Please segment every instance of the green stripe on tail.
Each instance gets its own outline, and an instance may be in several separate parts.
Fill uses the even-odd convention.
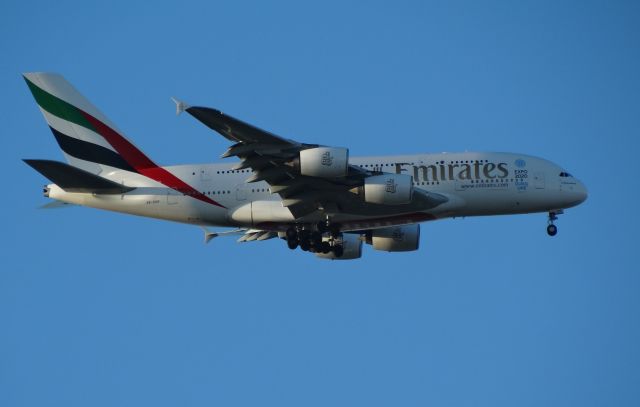
[[[41,108],[53,115],[96,132],[96,130],[79,109],[65,101],[45,91],[33,83],[25,77],[24,78],[36,101]]]

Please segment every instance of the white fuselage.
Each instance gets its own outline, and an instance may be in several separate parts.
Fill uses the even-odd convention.
[[[430,210],[408,216],[379,217],[336,213],[331,220],[347,225],[344,230],[417,222],[425,220],[451,217],[546,212],[575,206],[586,199],[587,192],[583,184],[550,161],[522,154],[465,152],[453,153],[368,157],[351,157],[349,163],[368,170],[413,175],[414,187],[446,196],[449,201]],[[326,214],[318,213],[296,220],[282,202],[278,194],[272,194],[266,182],[245,183],[252,174],[251,169],[232,170],[233,163],[169,166],[164,168],[222,206],[216,206],[169,188],[148,178],[122,170],[104,171],[101,176],[137,189],[121,195],[99,195],[84,193],[69,193],[52,184],[47,196],[65,202],[114,211],[192,224],[229,227],[260,227],[264,229],[283,230],[292,223],[315,222],[325,219]]]

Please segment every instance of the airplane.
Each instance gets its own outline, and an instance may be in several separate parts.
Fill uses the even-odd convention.
[[[185,112],[233,143],[220,157],[240,159],[230,164],[224,163],[160,166],[150,159],[118,130],[116,126],[60,75],[52,73],[24,73],[24,78],[65,157],[66,162],[38,159],[23,160],[50,181],[44,188],[44,196],[65,204],[72,204],[201,226],[204,230],[206,243],[219,236],[240,235],[239,242],[282,238],[291,250],[299,248],[324,259],[356,259],[362,256],[363,242],[377,250],[399,252],[419,250],[420,222],[457,217],[536,213],[548,213],[547,232],[552,237],[559,231],[555,224],[558,214],[587,200],[587,190],[584,184],[561,167],[547,160],[524,154],[489,152],[476,152],[350,157],[348,148],[304,143],[281,137],[208,107],[191,106],[174,98],[177,114]],[[210,231],[209,227],[231,228],[220,232]]]

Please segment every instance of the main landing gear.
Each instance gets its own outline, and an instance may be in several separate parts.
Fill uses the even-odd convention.
[[[285,234],[285,238],[288,246],[292,251],[299,247],[304,251],[309,251],[313,253],[322,253],[326,254],[333,252],[336,257],[342,257],[344,250],[340,237],[340,230],[338,225],[319,222],[314,228],[306,227],[290,227]],[[329,235],[328,239],[322,238],[328,233]]]
[[[558,230],[557,226],[553,223],[558,219],[557,215],[564,213],[561,211],[550,211],[548,215],[548,219],[547,234],[550,236],[554,236],[557,234]]]

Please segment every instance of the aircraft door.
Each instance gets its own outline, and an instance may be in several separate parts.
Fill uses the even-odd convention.
[[[236,188],[236,197],[237,201],[245,201],[247,198],[247,189],[245,184],[238,184]]]
[[[167,193],[167,204],[169,205],[173,205],[178,204],[178,198],[180,194],[177,191],[173,190],[170,189]]]
[[[205,167],[200,170],[200,177],[201,181],[211,181],[211,171],[207,168]]]
[[[534,185],[536,189],[544,189],[545,187],[545,174],[541,172],[536,172],[538,173],[534,173]]]

